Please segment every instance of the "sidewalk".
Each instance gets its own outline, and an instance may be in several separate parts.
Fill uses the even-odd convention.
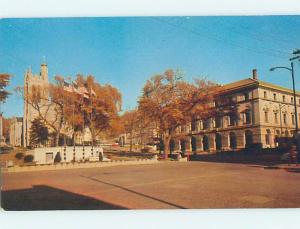
[[[74,169],[87,168],[104,167],[108,167],[122,165],[134,165],[151,164],[158,163],[158,159],[137,159],[139,160],[129,161],[117,161],[105,162],[101,162],[75,163],[64,163],[54,164],[44,165],[24,166],[17,166],[6,168],[1,168],[1,172],[8,173],[22,172],[35,171],[44,171],[55,170]]]

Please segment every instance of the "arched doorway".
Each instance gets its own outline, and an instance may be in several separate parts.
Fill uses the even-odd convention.
[[[229,145],[231,149],[236,149],[237,148],[237,144],[236,135],[234,132],[230,132],[229,137],[229,142],[230,144]]]
[[[209,149],[209,137],[206,135],[204,135],[203,138],[203,149],[204,151],[208,151]]]
[[[252,146],[253,142],[253,134],[251,130],[246,130],[245,133],[245,147],[248,148]]]
[[[192,152],[196,152],[197,148],[197,141],[196,137],[192,136],[191,138],[191,142]]]
[[[218,133],[216,133],[215,140],[216,146],[216,150],[220,151],[221,149],[222,151],[222,135]]]
[[[186,141],[184,140],[180,140],[181,152],[185,153],[186,149]]]

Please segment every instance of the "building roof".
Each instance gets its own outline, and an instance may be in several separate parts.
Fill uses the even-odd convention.
[[[240,80],[235,82],[223,85],[219,88],[219,92],[221,93],[232,92],[230,91],[240,90],[244,88],[246,88],[254,86],[260,86],[265,87],[271,89],[273,89],[287,93],[293,93],[293,90],[277,85],[263,81],[259,80],[256,80],[251,78],[247,78],[247,79]],[[298,91],[296,91],[296,93],[299,97],[300,96],[300,92]]]

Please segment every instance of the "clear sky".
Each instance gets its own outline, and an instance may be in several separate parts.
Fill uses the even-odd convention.
[[[258,68],[259,79],[287,87],[292,88],[289,71],[280,70],[270,73],[269,68],[273,66],[289,66],[289,59],[293,50],[300,47],[300,16],[258,16],[254,17],[131,17],[109,18],[71,18],[25,19],[0,19],[0,72],[6,72],[13,75],[11,85],[7,88],[12,91],[14,87],[23,85],[24,72],[30,65],[34,73],[39,73],[41,63],[45,55],[48,65],[50,78],[56,75],[69,76],[75,77],[77,73],[94,75],[100,83],[110,83],[121,91],[123,98],[123,110],[133,108],[137,105],[136,101],[146,80],[153,75],[170,68],[183,70],[188,81],[198,77],[206,77],[219,83],[224,84],[251,76],[253,68]],[[23,103],[21,98],[14,94],[0,107],[5,116],[23,116]],[[295,63],[296,88],[300,90],[300,63]]]

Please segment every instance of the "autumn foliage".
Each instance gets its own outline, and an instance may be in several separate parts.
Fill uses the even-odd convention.
[[[162,74],[153,76],[152,78],[147,81],[143,88],[142,95],[139,100],[139,110],[143,115],[147,119],[158,124],[159,132],[164,145],[164,153],[166,158],[169,151],[170,140],[175,137],[176,129],[180,126],[189,124],[194,117],[206,117],[210,115],[210,108],[213,101],[214,91],[219,87],[216,84],[205,80],[197,80],[193,83],[191,83],[184,81],[179,73],[172,70],[168,70]]]

